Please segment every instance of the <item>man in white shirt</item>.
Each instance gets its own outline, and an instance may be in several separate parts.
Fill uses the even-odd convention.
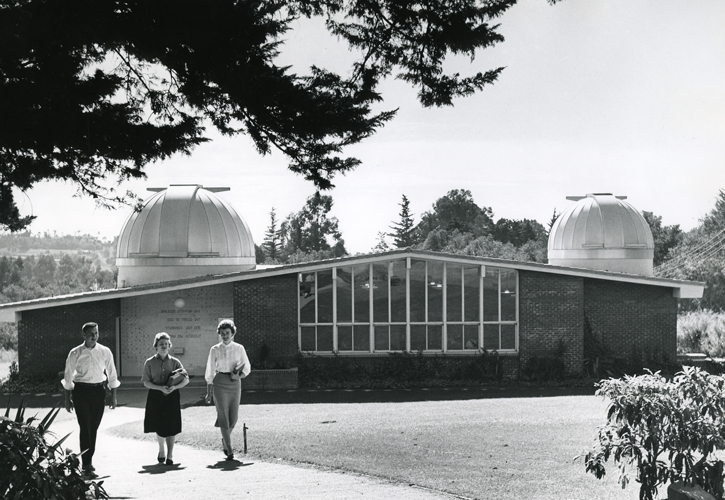
[[[112,398],[108,408],[113,409],[117,406],[117,388],[120,384],[117,375],[111,350],[97,342],[99,337],[98,324],[89,321],[82,328],[84,343],[72,349],[67,357],[62,384],[65,390],[65,408],[69,413],[75,408],[80,431],[80,446],[82,453],[83,474],[87,477],[93,479],[97,478],[92,462],[95,450],[97,431],[104,413],[106,392],[104,385],[106,381],[112,392]]]

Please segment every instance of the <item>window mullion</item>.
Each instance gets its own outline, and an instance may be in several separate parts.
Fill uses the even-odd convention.
[[[332,271],[332,323],[333,343],[332,348],[334,352],[338,351],[337,319],[337,268],[333,266]]]
[[[483,264],[479,269],[479,336],[479,346],[485,349],[484,342],[484,327],[483,323],[484,319],[484,280],[486,272],[486,268]]]
[[[443,321],[442,332],[442,351],[447,353],[447,323],[448,325],[447,316],[447,262],[443,262],[442,290],[442,317]]]
[[[368,267],[368,273],[369,313],[369,339],[370,343],[369,352],[374,352],[375,347],[374,330],[373,302],[373,264],[369,262]]]
[[[410,352],[411,349],[410,344],[410,275],[411,261],[410,257],[406,257],[406,269],[405,274],[406,284],[406,289],[405,293],[406,297],[405,305],[406,309],[406,343],[405,348],[406,352]]]

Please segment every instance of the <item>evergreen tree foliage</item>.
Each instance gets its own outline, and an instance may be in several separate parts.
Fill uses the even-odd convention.
[[[386,252],[391,250],[391,248],[386,240],[387,234],[381,231],[382,232],[378,232],[376,245],[370,250],[374,253],[379,253]]]
[[[28,189],[40,181],[67,180],[104,205],[133,197],[108,188],[109,182],[145,177],[144,168],[150,163],[178,153],[190,154],[194,147],[208,140],[205,128],[211,126],[226,135],[248,134],[261,155],[278,148],[289,160],[289,168],[322,189],[331,188],[334,175],[356,167],[361,161],[343,154],[343,148],[364,140],[395,116],[395,111],[376,112],[373,107],[382,100],[378,83],[392,75],[414,87],[423,106],[450,106],[455,98],[470,95],[497,80],[502,67],[465,76],[443,71],[447,55],[470,57],[504,40],[494,21],[517,1],[447,0],[436,1],[360,0],[14,0],[4,2],[0,10],[0,177],[0,226],[17,232],[33,219],[19,216],[11,188]],[[315,66],[302,76],[276,64],[286,34],[300,18],[323,18],[328,31],[353,49],[351,68],[338,74]]]
[[[264,253],[266,263],[276,263],[280,257],[281,245],[281,237],[275,210],[273,206],[270,212],[270,222],[265,233],[265,237],[262,246]]]
[[[557,211],[555,207],[551,218],[549,221],[546,228],[547,236],[549,235],[556,221],[561,214],[562,213],[557,213]]]
[[[403,248],[412,247],[417,241],[415,230],[414,218],[410,211],[410,202],[404,193],[400,204],[401,208],[399,215],[400,218],[398,222],[394,222],[390,228],[394,231],[391,233],[387,233],[387,236],[393,237],[393,241],[396,248]]]

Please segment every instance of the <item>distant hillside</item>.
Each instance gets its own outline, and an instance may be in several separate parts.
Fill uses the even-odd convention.
[[[58,260],[63,254],[82,255],[93,261],[99,259],[103,270],[111,270],[115,267],[116,237],[112,241],[89,235],[58,235],[47,232],[40,234],[34,234],[29,231],[18,233],[0,233],[0,256],[15,257],[27,257],[49,254]]]
[[[115,256],[116,242],[104,240],[88,235],[58,235],[46,233],[39,235],[25,232],[16,234],[0,234],[0,303],[4,303],[115,287],[116,279]]]
[[[42,234],[33,234],[29,231],[18,233],[10,233],[0,234],[0,250],[9,252],[25,253],[31,250],[102,250],[106,248],[115,248],[115,238],[113,241],[103,240],[90,235],[57,235],[46,232]]]

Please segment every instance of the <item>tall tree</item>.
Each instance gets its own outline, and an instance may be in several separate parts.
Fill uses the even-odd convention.
[[[547,236],[549,235],[556,221],[562,213],[557,213],[557,211],[555,207],[554,210],[546,228]]]
[[[268,260],[272,263],[277,261],[280,256],[281,237],[275,210],[273,206],[270,212],[270,222],[265,233],[265,237],[262,246],[267,260]]]
[[[396,248],[405,248],[410,247],[418,241],[415,234],[415,226],[413,216],[410,211],[410,202],[404,193],[400,204],[401,208],[399,215],[400,218],[398,222],[394,222],[390,228],[394,231],[386,235],[392,237]]]
[[[702,221],[702,229],[705,234],[712,235],[725,229],[725,191],[720,188],[714,207],[706,217]]]
[[[378,232],[376,245],[371,249],[371,252],[376,253],[386,252],[391,250],[386,238],[389,235],[384,232]]]
[[[433,230],[437,229],[449,232],[457,231],[461,233],[471,233],[477,237],[489,234],[493,231],[493,213],[490,207],[480,207],[475,203],[470,190],[456,189],[450,191],[434,203],[431,211],[423,214],[421,222],[418,226],[423,241]]]
[[[502,218],[495,222],[493,231],[493,235],[495,239],[503,243],[512,243],[515,247],[520,247],[529,241],[546,240],[548,236],[546,229],[541,224],[534,220],[528,219],[517,220]]]
[[[11,0],[0,8],[0,226],[19,231],[31,221],[19,215],[11,187],[27,190],[40,181],[67,180],[102,203],[125,200],[128,196],[107,188],[109,181],[144,177],[145,165],[179,152],[186,153],[208,139],[204,130],[209,124],[225,135],[247,134],[262,155],[278,148],[289,158],[289,168],[322,189],[329,188],[336,173],[348,171],[361,162],[342,153],[344,147],[360,142],[393,118],[395,111],[374,112],[373,106],[383,99],[377,88],[383,79],[393,75],[414,87],[423,106],[451,105],[455,98],[472,94],[497,80],[502,67],[466,76],[443,71],[447,55],[463,55],[469,57],[504,40],[494,22],[517,0],[443,0],[437,1],[357,0]],[[339,74],[313,66],[307,75],[298,75],[274,63],[286,33],[300,17],[323,17],[327,30],[354,49],[351,68]]]
[[[337,257],[347,254],[345,249],[337,218],[329,216],[333,203],[332,197],[328,195],[322,195],[319,191],[308,198],[303,208],[295,214],[290,214],[281,225],[281,231],[285,253],[289,256],[298,252],[307,253],[312,252],[333,251],[333,256]],[[302,260],[298,255],[296,261]]]
[[[678,225],[666,226],[662,226],[662,217],[654,215],[653,212],[643,211],[643,216],[647,222],[652,233],[654,244],[654,255],[653,262],[654,266],[659,266],[664,262],[670,251],[675,247],[683,240],[684,234]]]

